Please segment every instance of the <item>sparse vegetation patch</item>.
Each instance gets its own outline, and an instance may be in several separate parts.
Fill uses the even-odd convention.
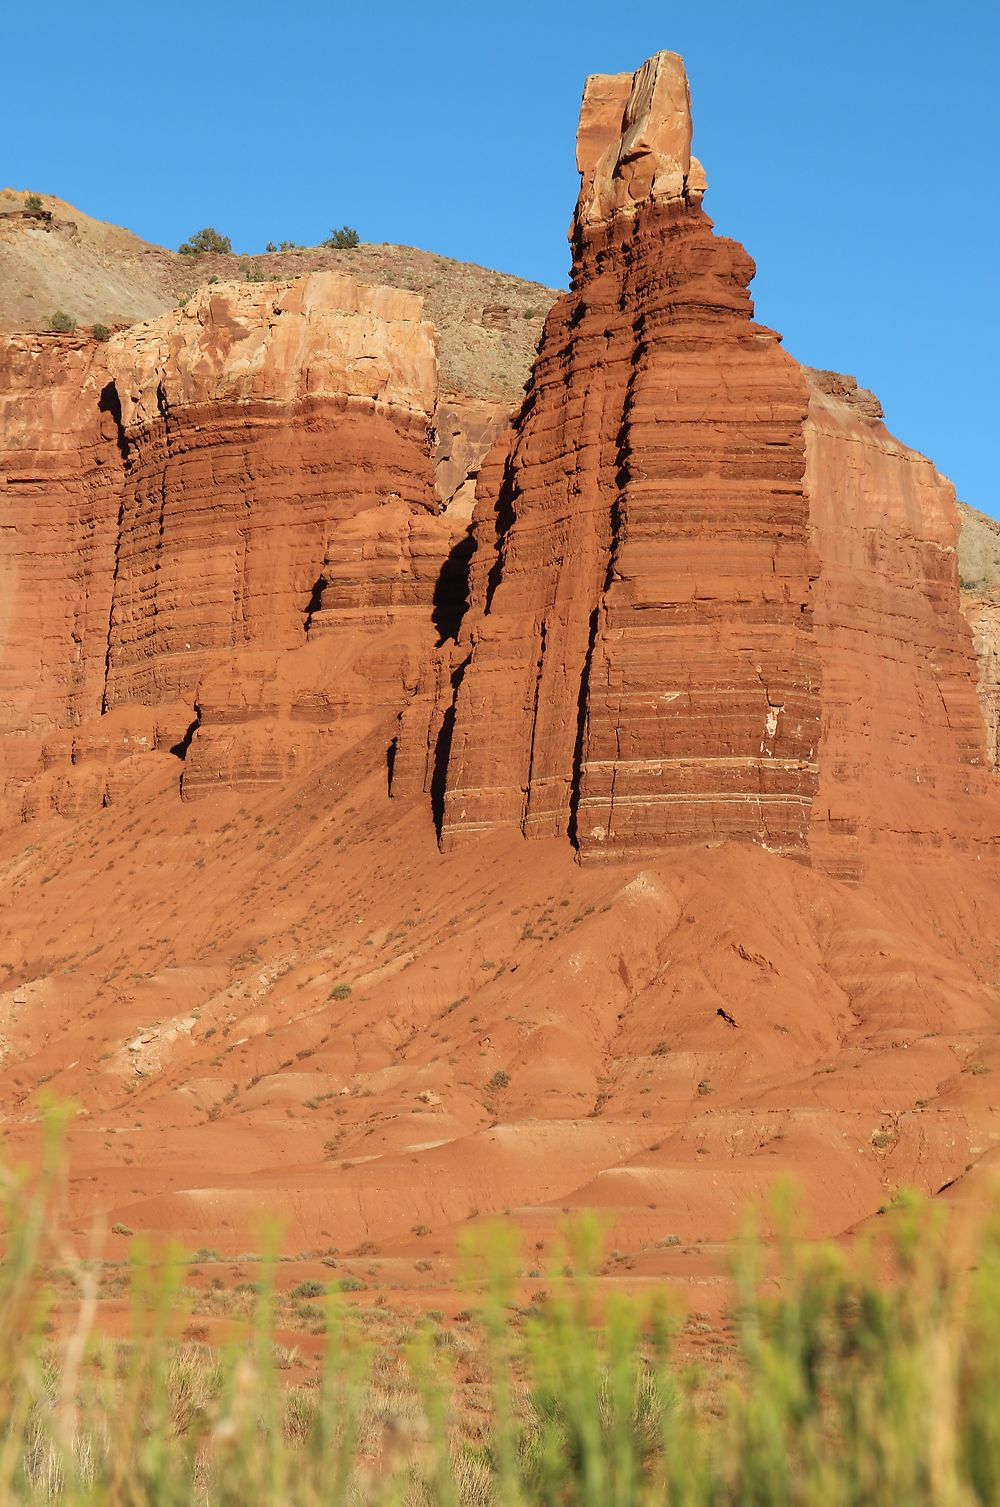
[[[179,246],[178,250],[181,255],[197,255],[215,253],[232,254],[231,238],[220,233],[212,227],[206,227],[193,235]]]
[[[324,245],[331,249],[355,249],[360,243],[360,239],[357,231],[351,227],[345,226],[332,231]]]
[[[265,1259],[260,1280],[187,1286],[176,1257],[107,1264],[95,1296],[95,1272],[54,1235],[57,1176],[29,1196],[13,1178],[7,1182],[4,1261],[0,1267],[0,1454],[4,1463],[4,1501],[15,1507],[188,1507],[338,1507],[411,1503],[426,1507],[606,1507],[809,1507],[821,1503],[987,1507],[1000,1500],[1000,1220],[988,1221],[965,1270],[957,1267],[941,1209],[908,1196],[887,1207],[879,1252],[777,1241],[775,1253],[748,1239],[736,1253],[727,1313],[672,1312],[660,1294],[610,1296],[593,1282],[623,1264],[620,1252],[603,1259],[596,1223],[571,1225],[540,1286],[524,1301],[522,1280],[539,1281],[541,1269],[522,1272],[511,1230],[480,1231],[464,1252],[469,1305],[449,1320],[442,1308],[404,1321],[376,1302],[352,1305],[335,1295],[320,1307],[321,1283],[304,1280],[285,1297],[273,1289]],[[105,1297],[134,1316],[126,1339],[105,1339],[93,1322]],[[213,1323],[237,1323],[233,1340],[213,1350]],[[321,1352],[289,1342],[292,1322],[317,1339]],[[362,1279],[346,1275],[336,1283],[341,1295],[365,1291]]]

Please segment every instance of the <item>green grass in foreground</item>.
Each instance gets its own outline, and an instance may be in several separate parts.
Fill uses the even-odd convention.
[[[545,1300],[525,1314],[511,1303],[512,1235],[500,1229],[470,1262],[476,1284],[472,1346],[438,1323],[419,1324],[406,1336],[372,1343],[341,1295],[326,1299],[325,1363],[319,1382],[289,1387],[272,1335],[270,1287],[261,1283],[252,1324],[221,1350],[169,1340],[185,1276],[180,1259],[132,1262],[129,1343],[101,1338],[96,1267],[73,1256],[52,1233],[53,1174],[32,1191],[8,1179],[5,1259],[0,1267],[0,1503],[62,1502],[147,1507],[203,1502],[225,1507],[334,1507],[348,1503],[626,1506],[630,1504],[963,1507],[1000,1502],[1000,1223],[984,1228],[975,1269],[957,1276],[949,1264],[947,1230],[938,1212],[915,1200],[887,1213],[894,1279],[877,1281],[869,1264],[829,1248],[780,1246],[781,1283],[763,1279],[763,1249],[749,1240],[738,1257],[733,1290],[735,1347],[731,1368],[712,1371],[676,1354],[666,1304],[595,1293],[596,1234],[585,1224],[568,1235],[571,1277],[553,1272]]]

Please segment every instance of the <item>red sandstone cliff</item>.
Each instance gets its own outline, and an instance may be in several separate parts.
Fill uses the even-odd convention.
[[[205,289],[182,310],[121,333],[104,346],[72,338],[9,336],[3,344],[4,621],[0,628],[0,684],[5,794],[28,814],[48,802],[63,810],[107,794],[107,758],[144,749],[190,751],[185,794],[220,780],[243,785],[280,777],[318,734],[347,714],[364,717],[381,698],[395,717],[418,655],[436,642],[431,612],[440,569],[462,524],[438,518],[432,454],[437,381],[434,331],[422,320],[420,298],[394,289],[369,289],[342,275],[318,272],[287,285],[232,285]],[[311,642],[341,604],[347,629],[335,655]],[[353,659],[379,627],[393,631],[358,674]],[[96,783],[69,772],[97,757]],[[355,595],[339,579],[351,569]]]
[[[591,79],[585,89],[578,141],[581,194],[574,222],[572,288],[550,311],[527,400],[509,445],[481,472],[469,606],[451,673],[458,682],[450,734],[438,702],[429,741],[448,742],[441,831],[444,848],[506,826],[530,836],[567,834],[584,859],[649,855],[677,843],[747,838],[779,853],[811,855],[833,871],[858,877],[866,847],[996,840],[1000,825],[988,786],[971,643],[958,607],[954,496],[929,463],[895,443],[848,381],[806,372],[781,351],[776,335],[754,324],[747,286],[755,269],[742,247],[716,236],[700,205],[705,178],[691,154],[687,82],[679,58],[663,53],[632,75]]]
[[[0,755],[11,820],[0,822],[0,1099],[10,1155],[36,1154],[38,1084],[84,1108],[72,1127],[71,1219],[241,1252],[253,1248],[262,1216],[279,1216],[295,1253],[337,1250],[345,1274],[438,1302],[459,1228],[504,1210],[519,1222],[541,1268],[568,1208],[600,1208],[642,1276],[690,1282],[701,1306],[748,1197],[763,1201],[776,1174],[798,1179],[810,1233],[848,1233],[907,1185],[974,1198],[1000,1155],[992,1072],[1000,1071],[997,824],[967,632],[958,614],[953,496],[928,461],[895,443],[851,380],[800,369],[752,319],[749,258],[702,214],[683,68],[667,54],[633,74],[588,83],[582,120],[573,290],[554,308],[523,413],[479,463],[504,414],[436,391],[433,335],[415,300],[336,277],[205,289],[187,308],[98,346],[74,338],[14,336],[1,346],[4,460],[0,470]],[[475,552],[468,556],[466,479],[478,470]]]
[[[984,720],[977,694],[978,668],[972,639],[960,608],[957,551],[959,521],[952,487],[924,457],[898,443],[879,421],[813,383],[805,432],[811,524],[822,567],[816,584],[814,616],[823,675],[823,722],[810,845],[816,861],[831,874],[858,879],[867,862],[899,856],[912,863],[944,851],[989,851],[1000,837],[1000,814],[987,754]]]

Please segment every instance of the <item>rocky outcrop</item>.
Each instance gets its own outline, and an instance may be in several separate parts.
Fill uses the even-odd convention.
[[[677,843],[748,839],[779,853],[812,859],[840,877],[857,879],[869,854],[995,841],[1000,825],[988,779],[971,644],[958,607],[954,494],[930,463],[887,435],[878,401],[851,377],[801,368],[782,352],[775,334],[754,324],[747,287],[755,268],[742,248],[715,235],[700,206],[706,179],[692,156],[687,82],[679,58],[661,53],[633,75],[590,79],[584,92],[577,158],[583,184],[572,228],[573,288],[550,312],[527,399],[508,445],[498,446],[480,474],[468,615],[426,702],[423,738],[410,711],[400,749],[436,785],[444,849],[498,829],[569,837],[584,861],[650,855]]]
[[[577,235],[587,228],[607,223],[617,215],[636,213],[641,205],[700,202],[706,187],[705,173],[691,152],[692,129],[689,88],[683,61],[676,53],[659,52],[633,74],[591,76],[585,83],[577,140],[577,167],[583,179],[574,219]]]
[[[41,211],[29,210],[27,193],[0,188],[0,330],[48,329],[48,318],[58,309],[82,325],[98,321],[111,328],[164,314],[208,284],[289,282],[311,272],[329,271],[348,276],[365,285],[406,290],[422,296],[425,319],[433,323],[438,337],[440,381],[443,393],[510,408],[518,406],[533,361],[544,316],[557,295],[553,289],[486,268],[410,247],[364,242],[350,249],[290,244],[253,255],[214,253],[180,255],[138,239],[126,230],[97,221],[50,195],[43,195]]]
[[[958,544],[958,555],[962,610],[972,632],[979,673],[978,686],[980,705],[986,729],[987,757],[990,768],[995,771],[1000,767],[1000,523],[965,504],[958,503],[961,527]]]
[[[436,391],[432,332],[420,322],[419,300],[394,290],[367,290],[333,274],[317,274],[280,292],[253,286],[205,296],[194,308],[112,343],[111,364],[121,401],[121,433],[128,460],[111,623],[106,705],[192,696],[205,654],[245,646],[287,649],[300,646],[331,527],[391,496],[429,510],[428,428]]]
[[[390,622],[389,606],[422,601],[420,636],[429,654],[435,641],[432,612],[437,577],[453,541],[454,526],[438,521],[431,448],[437,377],[434,331],[422,320],[420,298],[398,290],[370,288],[336,273],[317,273],[286,285],[253,284],[207,288],[184,309],[118,335],[104,346],[72,339],[12,337],[5,344],[4,609],[0,671],[7,778],[13,794],[38,772],[52,735],[117,711],[126,725],[130,707],[149,747],[148,708],[159,709],[160,747],[192,752],[190,787],[273,778],[303,757],[305,740],[287,736],[290,721],[324,725],[342,714],[344,692],[315,651],[308,674],[288,662],[332,616],[329,598],[344,567],[335,540],[342,536],[346,562],[359,555],[377,586],[367,603],[366,632]],[[395,680],[392,709],[397,712],[406,674],[388,652],[381,677]],[[405,563],[406,579],[395,593],[386,573]],[[249,728],[247,769],[241,766],[239,727]],[[215,719],[227,730],[222,740],[209,731]]]
[[[435,486],[442,506],[453,516],[471,520],[475,502],[476,486],[483,461],[494,442],[509,429],[511,416],[509,404],[471,398],[458,394],[445,394],[439,400],[435,416]]]
[[[585,88],[577,150],[582,186],[572,226],[573,286],[551,309],[527,396],[513,426],[500,398],[438,391],[437,338],[416,295],[325,269],[291,281],[211,284],[175,311],[99,343],[70,336],[10,336],[3,345],[3,543],[0,549],[0,708],[7,798],[25,815],[111,800],[125,770],[180,757],[183,794],[278,784],[345,739],[393,742],[393,793],[429,791],[445,849],[497,828],[570,840],[585,861],[649,855],[676,844],[743,839],[856,878],[874,848],[993,839],[987,763],[969,636],[957,611],[954,502],[947,482],[882,429],[878,401],[848,376],[798,367],[752,316],[752,260],[702,213],[705,175],[691,152],[690,96],[681,59],[663,52],[632,74],[593,77]],[[520,360],[539,312],[481,274],[461,287],[461,312],[489,341],[517,329]],[[996,728],[992,629],[984,611],[976,621],[986,722]],[[444,311],[444,286],[426,266],[420,274]]]
[[[988,597],[1000,596],[1000,523],[965,504],[959,503],[960,532],[958,546],[960,581],[963,592]]]
[[[460,522],[419,510],[397,497],[334,524],[306,624],[306,642],[290,653],[250,651],[240,656],[217,656],[199,682],[196,705],[197,722],[184,763],[181,793],[190,800],[220,787],[250,791],[286,782],[324,753],[358,740],[380,723],[385,729],[378,756],[383,757],[394,737],[397,718],[433,673],[433,649],[440,635],[439,620],[452,612],[452,596],[464,590],[464,578],[451,580],[447,558],[465,532]]]
[[[815,592],[815,627],[823,674],[823,722],[820,746],[820,784],[813,810],[811,846],[817,862],[840,878],[860,878],[866,856],[902,849],[907,855],[996,841],[1000,815],[987,773],[983,721],[976,695],[976,666],[969,633],[960,609],[956,545],[959,527],[953,489],[926,458],[902,445],[851,400],[831,395],[828,383],[811,379],[809,416],[805,427],[810,511],[821,568]]]
[[[812,389],[827,396],[837,398],[867,418],[880,419],[884,417],[882,406],[877,396],[869,390],[861,387],[853,376],[823,369],[804,367],[804,371]]]
[[[986,750],[989,767],[995,772],[1000,766],[1000,599],[984,597],[976,593],[963,594],[962,609],[971,631],[978,665],[978,690],[980,707],[986,731]]]
[[[446,847],[501,826],[519,827],[528,835],[568,834],[586,859],[624,856],[698,838],[750,836],[781,852],[801,852],[806,845],[820,714],[819,669],[812,632],[810,584],[816,573],[804,490],[806,387],[801,373],[770,332],[754,325],[747,289],[754,265],[739,246],[715,236],[700,206],[703,176],[692,183],[687,87],[680,59],[664,54],[633,75],[587,82],[577,156],[584,183],[575,219],[572,290],[550,312],[530,391],[509,452],[481,472],[470,608],[461,638],[468,658],[457,697],[445,785],[442,836]]]
[[[109,380],[103,347],[71,337],[22,336],[0,341],[0,745],[0,780],[7,787],[21,787],[38,766],[44,739],[59,729],[73,728],[100,712],[104,693],[122,467],[114,420],[102,396]]]

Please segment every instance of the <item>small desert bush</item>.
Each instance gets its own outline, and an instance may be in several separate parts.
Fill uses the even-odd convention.
[[[92,337],[99,342],[106,343],[110,338],[111,334],[111,330],[102,323],[95,323],[92,327]]]
[[[55,332],[70,333],[76,331],[76,320],[64,311],[60,310],[51,314],[48,319],[49,328]]]
[[[358,232],[351,227],[345,226],[339,229],[333,230],[328,238],[323,244],[329,249],[355,249],[360,243]]]
[[[324,1283],[313,1280],[308,1280],[299,1283],[292,1290],[290,1295],[293,1299],[314,1298],[322,1296],[325,1291]]]
[[[184,255],[196,255],[210,253],[219,253],[230,254],[232,250],[231,238],[220,233],[212,227],[206,227],[193,235],[178,248],[179,254]]]
[[[705,1324],[682,1325],[663,1294],[638,1297],[596,1281],[601,1258],[596,1226],[584,1221],[568,1231],[538,1302],[517,1307],[517,1260],[513,1232],[499,1225],[464,1250],[469,1309],[449,1325],[438,1312],[406,1329],[331,1295],[313,1322],[325,1332],[323,1363],[308,1385],[298,1380],[305,1357],[275,1338],[276,1297],[268,1273],[246,1293],[254,1312],[218,1350],[203,1344],[204,1326],[188,1326],[188,1340],[172,1338],[185,1323],[184,1264],[176,1252],[133,1251],[129,1276],[131,1331],[124,1340],[101,1337],[96,1264],[77,1255],[54,1226],[61,1184],[54,1151],[35,1190],[8,1175],[0,1285],[0,1502],[83,1507],[354,1507],[840,1507],[985,1507],[1000,1502],[1000,1217],[986,1224],[976,1253],[959,1269],[941,1211],[916,1199],[898,1199],[867,1249],[743,1241],[734,1266],[726,1344],[692,1362],[684,1334],[718,1332]]]

